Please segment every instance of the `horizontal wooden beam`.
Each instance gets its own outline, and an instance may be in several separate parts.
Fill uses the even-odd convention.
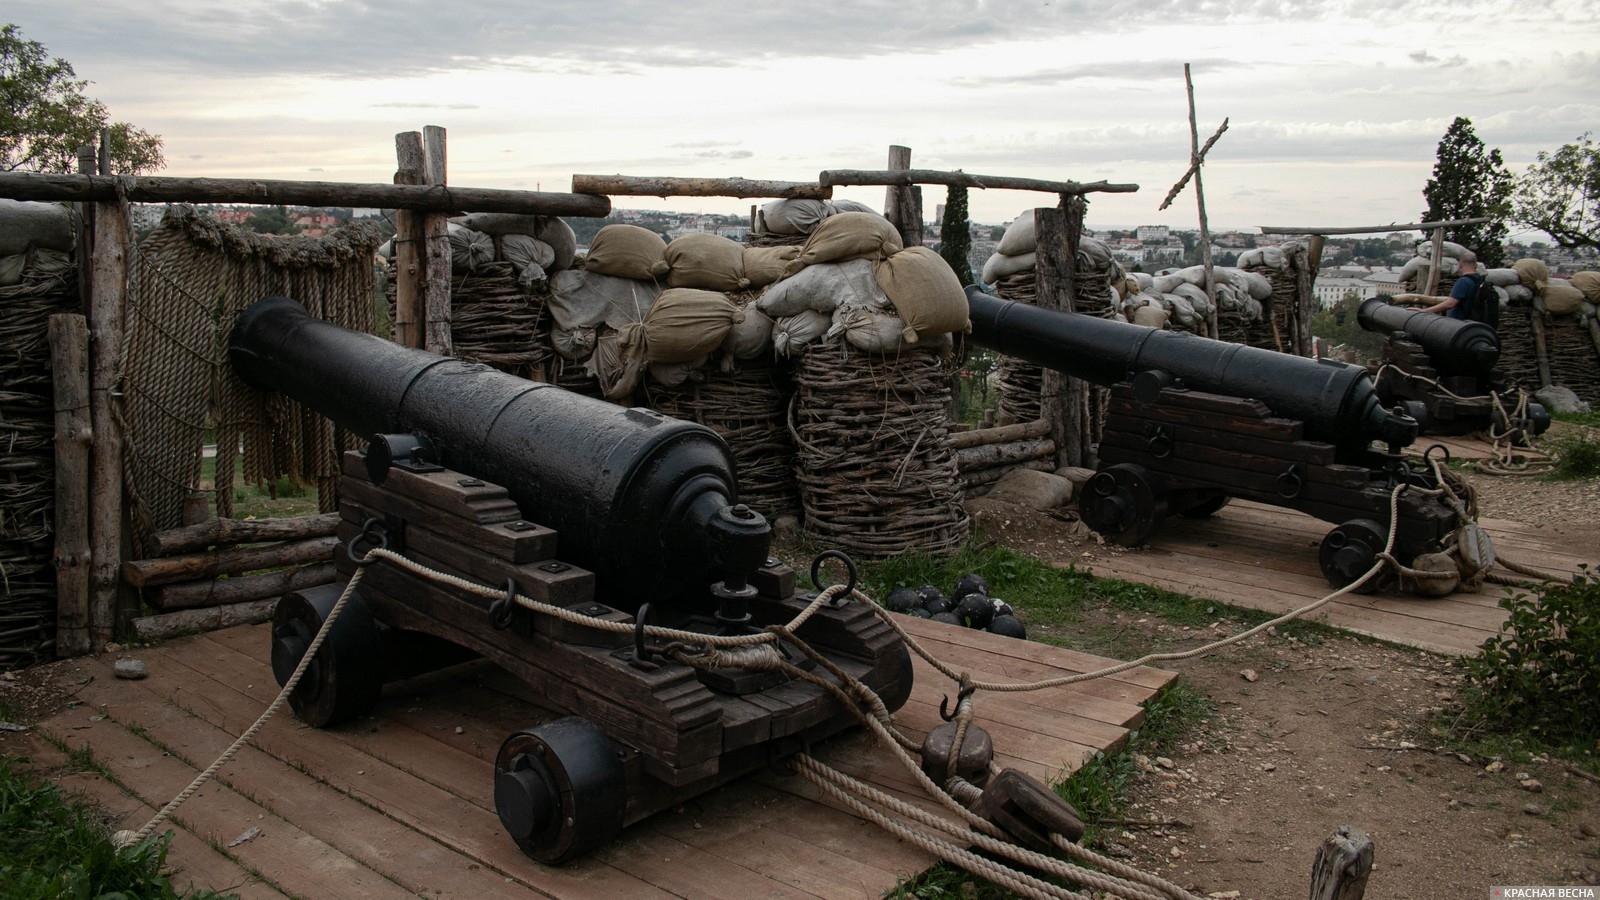
[[[603,218],[610,214],[611,204],[607,196],[458,187],[443,185],[363,184],[279,180],[104,176],[0,172],[0,197],[20,200],[84,202],[125,200],[146,203],[221,203],[402,209],[429,212],[498,212]]]
[[[1076,195],[1094,192],[1131,193],[1139,190],[1138,184],[1116,184],[1103,181],[1091,183],[1062,182],[1013,177],[974,175],[966,173],[919,169],[901,170],[825,170],[819,174],[819,183],[826,187],[841,186],[938,184],[983,189],[1001,189],[1035,191],[1059,194]]]
[[[1450,227],[1491,222],[1493,219],[1485,217],[1445,221],[1371,226],[1330,228],[1326,227],[1303,227],[1259,226],[1262,234],[1287,234],[1338,235],[1384,233],[1395,231],[1416,230],[1425,230],[1442,227]]]
[[[705,178],[575,174],[572,178],[572,187],[575,194],[617,196],[654,196],[664,198],[671,196],[705,196],[745,198],[829,199],[832,189],[815,183],[755,180],[740,178]]]

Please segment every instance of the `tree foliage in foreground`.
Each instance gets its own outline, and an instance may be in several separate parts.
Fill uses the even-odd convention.
[[[1539,152],[1535,162],[1516,182],[1513,206],[1516,221],[1544,231],[1552,236],[1560,246],[1570,249],[1600,247],[1600,146],[1593,142],[1588,132],[1574,142],[1564,145],[1553,153]]]
[[[105,104],[83,94],[90,81],[78,79],[70,62],[51,58],[41,43],[22,39],[20,27],[10,23],[0,26],[0,171],[20,170],[53,173],[75,172],[78,147],[85,145],[99,146],[101,128],[108,129],[111,167],[118,174],[136,174],[160,169],[164,164],[161,138],[127,123],[111,121]]]
[[[1504,264],[1504,245],[1509,232],[1504,220],[1510,212],[1509,201],[1513,187],[1513,177],[1505,165],[1498,149],[1489,150],[1477,136],[1469,119],[1457,116],[1439,143],[1433,174],[1424,187],[1423,194],[1428,205],[1422,221],[1447,221],[1486,217],[1492,220],[1486,223],[1455,226],[1446,230],[1447,238],[1474,251],[1483,266],[1496,267]]]

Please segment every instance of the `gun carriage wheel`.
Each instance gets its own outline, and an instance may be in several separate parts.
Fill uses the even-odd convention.
[[[526,854],[547,864],[558,864],[604,844],[622,829],[627,801],[627,781],[617,750],[599,728],[583,717],[566,716],[533,728],[515,732],[504,741],[496,757],[494,791],[496,810],[502,825]]]
[[[1366,519],[1355,519],[1345,522],[1329,532],[1322,541],[1319,550],[1320,567],[1328,583],[1335,587],[1343,587],[1350,584],[1369,570],[1379,560],[1377,555],[1386,546],[1388,537],[1386,528],[1374,521]],[[1384,576],[1380,572],[1353,590],[1357,593],[1371,593],[1380,586]]]
[[[1157,476],[1140,464],[1120,463],[1103,469],[1088,482],[1080,510],[1083,521],[1093,530],[1124,546],[1135,546],[1149,539],[1159,527],[1168,511],[1164,488]]]
[[[319,728],[338,724],[369,712],[379,699],[384,678],[379,627],[360,594],[351,596],[288,701],[300,720]],[[271,661],[274,676],[280,687],[287,683],[343,591],[337,584],[286,594],[276,606],[273,617]]]

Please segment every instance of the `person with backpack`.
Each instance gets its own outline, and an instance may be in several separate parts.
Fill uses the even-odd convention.
[[[1458,257],[1459,276],[1452,288],[1451,295],[1421,311],[1444,315],[1455,319],[1484,321],[1478,313],[1477,305],[1486,302],[1482,297],[1486,279],[1478,271],[1476,254],[1468,249]]]

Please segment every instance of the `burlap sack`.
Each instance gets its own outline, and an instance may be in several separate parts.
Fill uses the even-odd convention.
[[[1488,269],[1480,269],[1480,272],[1488,283],[1497,287],[1509,287],[1520,284],[1520,276],[1515,269],[1508,268],[1492,268]]]
[[[758,307],[768,315],[777,318],[795,315],[807,310],[829,313],[841,306],[884,308],[891,304],[873,276],[873,262],[866,260],[847,260],[839,263],[826,263],[806,267],[794,275],[769,286],[758,300]]]
[[[1517,272],[1522,284],[1538,293],[1542,291],[1551,278],[1548,266],[1542,260],[1531,258],[1518,259],[1511,267]]]
[[[831,318],[828,313],[811,310],[805,310],[796,315],[775,319],[772,337],[775,355],[777,358],[795,357],[804,352],[811,343],[821,337],[831,326]]]
[[[494,261],[495,251],[493,237],[451,222],[448,226],[448,237],[452,254],[452,275],[467,275],[477,271],[480,266]]]
[[[614,276],[647,281],[664,272],[666,242],[659,234],[638,226],[623,224],[613,224],[602,227],[595,236],[584,262],[584,270]]]
[[[789,264],[788,271],[792,274],[805,266],[852,259],[881,259],[902,251],[900,233],[884,218],[871,213],[857,212],[844,212],[826,218],[814,228],[803,246],[799,258]]]
[[[834,313],[833,324],[823,337],[826,341],[842,335],[848,343],[866,352],[881,354],[896,353],[908,348],[903,336],[905,322],[891,312],[862,309],[842,309]]]
[[[1018,215],[1006,229],[996,251],[1009,256],[1018,256],[1036,251],[1036,219],[1034,210],[1030,208]]]
[[[705,356],[723,344],[734,325],[743,321],[746,314],[722,293],[686,288],[673,288],[662,292],[639,325],[621,328],[619,343],[626,357],[652,363],[683,363]]]
[[[1590,271],[1574,273],[1569,282],[1581,291],[1589,302],[1600,304],[1600,272]]]
[[[830,212],[823,201],[808,199],[783,199],[765,203],[758,212],[755,232],[785,235],[809,234]]]
[[[798,258],[801,248],[797,245],[758,248],[754,247],[744,248],[742,262],[744,275],[749,283],[749,289],[759,289],[775,283],[785,276],[788,263]]]
[[[549,270],[555,259],[554,249],[538,239],[526,234],[506,234],[495,239],[498,247],[498,258],[511,263],[515,271],[520,272],[530,265]]]
[[[39,247],[69,252],[75,248],[76,230],[74,215],[70,207],[57,203],[21,201],[0,198],[0,257],[25,253],[31,247]]]
[[[1131,318],[1134,324],[1152,328],[1164,328],[1171,315],[1168,309],[1163,306],[1154,306],[1146,305],[1133,310]]]
[[[734,241],[711,233],[695,233],[680,236],[668,243],[664,253],[664,259],[668,267],[667,282],[670,288],[689,288],[727,292],[746,290],[750,285],[743,272],[744,246]]]
[[[1010,256],[998,253],[991,255],[985,263],[980,277],[985,284],[994,284],[1003,278],[1034,270],[1036,263],[1036,254],[1032,251],[1016,256]]]
[[[1576,313],[1585,299],[1585,292],[1566,281],[1559,279],[1552,279],[1543,291],[1543,304],[1546,311],[1554,315],[1570,315]]]
[[[954,272],[941,256],[928,248],[919,246],[905,249],[874,265],[874,277],[905,324],[902,334],[907,344],[917,344],[920,337],[944,333],[965,333],[969,328],[967,299],[963,288]]]
[[[722,346],[725,356],[736,359],[754,359],[764,354],[771,345],[774,322],[772,318],[761,312],[754,301],[741,306],[744,316],[743,320],[734,324]]]
[[[558,272],[551,280],[551,295],[548,305],[555,327],[567,330],[606,324],[614,328],[641,321],[661,291],[653,282],[613,276],[581,269]]]

